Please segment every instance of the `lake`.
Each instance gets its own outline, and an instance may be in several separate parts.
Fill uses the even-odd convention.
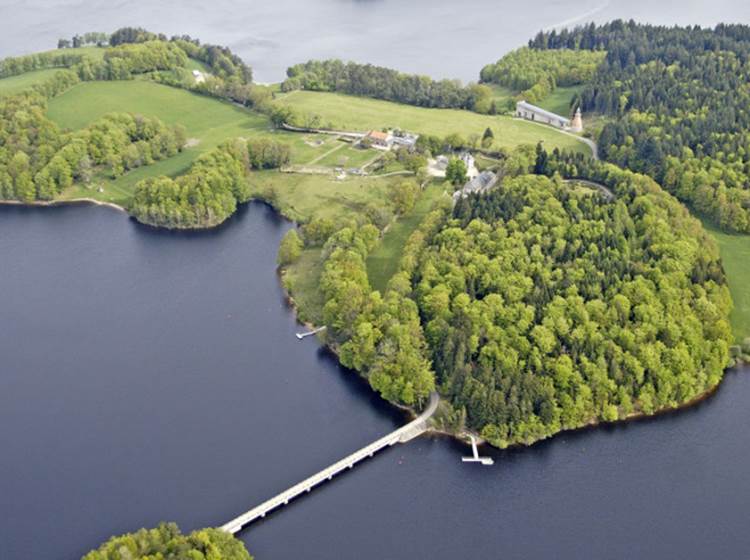
[[[75,559],[111,535],[173,519],[185,530],[222,523],[404,423],[403,415],[373,395],[356,375],[345,370],[312,339],[297,341],[298,326],[280,288],[274,262],[277,244],[289,226],[264,204],[251,203],[215,232],[164,233],[139,225],[114,209],[86,206],[47,208],[0,207],[0,355],[3,359],[0,380],[0,559]],[[468,449],[449,438],[425,437],[389,449],[245,530],[240,536],[259,559],[508,558],[738,558],[749,549],[750,457],[750,372],[731,372],[715,397],[690,410],[632,424],[565,434],[529,449],[490,452],[497,464],[490,468],[460,463]]]
[[[466,0],[458,3],[440,0],[252,0],[245,2],[218,0],[207,2],[196,0],[132,0],[73,2],[66,0],[0,0],[0,56],[54,48],[59,38],[94,30],[111,31],[122,26],[140,26],[170,34],[188,34],[204,41],[230,46],[254,68],[256,79],[265,82],[282,80],[287,66],[315,58],[338,58],[378,64],[441,78],[458,78],[465,81],[476,80],[482,66],[499,58],[506,52],[524,44],[540,29],[563,25],[573,25],[590,20],[602,22],[617,18],[634,19],[667,25],[680,24],[713,25],[721,21],[750,22],[750,3],[743,0],[682,0],[677,10],[671,2],[654,2],[650,0],[527,0],[522,3],[509,0]]]

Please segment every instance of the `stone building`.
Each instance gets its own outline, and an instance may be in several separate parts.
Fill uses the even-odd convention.
[[[516,105],[516,116],[528,120],[557,127],[564,130],[568,130],[580,133],[583,129],[580,107],[577,111],[573,121],[567,118],[531,104],[524,101],[519,101]]]

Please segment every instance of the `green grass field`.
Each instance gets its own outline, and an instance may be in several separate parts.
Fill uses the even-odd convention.
[[[384,204],[387,197],[387,187],[391,179],[387,178],[370,178],[352,177],[339,181],[331,176],[290,173],[280,173],[276,171],[261,171],[252,173],[250,180],[253,192],[266,199],[269,192],[273,192],[274,204],[284,215],[296,221],[302,222],[319,217],[326,217],[334,219],[351,216],[362,211],[368,203]]]
[[[82,54],[95,61],[99,61],[103,59],[106,48],[101,48],[94,46],[86,46],[77,48],[59,49],[51,50],[45,52],[52,53],[61,53],[73,55],[74,54]]]
[[[316,165],[332,167],[358,168],[376,158],[382,156],[382,153],[372,149],[365,149],[354,147],[351,144],[340,142],[340,148],[330,153],[318,161]]]
[[[731,317],[731,323],[735,337],[738,342],[750,336],[750,280],[750,235],[729,234],[721,231],[713,225],[704,221],[704,227],[716,240],[719,245],[721,255],[734,305]]]
[[[400,178],[350,178],[340,181],[328,176],[281,173],[274,171],[253,172],[250,180],[254,192],[264,198],[269,198],[268,193],[272,191],[273,205],[286,216],[300,222],[324,216],[336,220],[355,217],[369,204],[386,205],[388,184]],[[286,269],[285,283],[290,290],[298,306],[300,319],[322,325],[322,310],[325,303],[319,284],[323,263],[321,259],[321,249],[305,249],[298,260]],[[400,253],[395,237],[389,243],[391,263],[386,263],[383,274],[387,274],[386,269],[395,271]],[[399,226],[398,221],[393,227]]]
[[[570,102],[572,97],[583,90],[583,86],[573,86],[569,87],[557,87],[554,92],[541,102],[540,101],[539,106],[547,110],[565,117],[570,116]]]
[[[367,263],[368,275],[372,288],[384,292],[391,277],[397,272],[400,259],[405,245],[409,238],[433,207],[436,201],[447,195],[445,184],[430,184],[422,193],[413,210],[392,224],[384,236],[379,246],[368,256]]]
[[[58,67],[53,69],[47,69],[30,72],[6,78],[0,79],[0,97],[16,94],[33,86],[44,82],[50,79],[56,72],[60,70]]]
[[[134,186],[138,181],[148,176],[163,175],[175,176],[187,170],[195,158],[201,153],[228,139],[269,133],[269,123],[266,117],[225,102],[191,93],[187,91],[144,81],[133,80],[120,82],[88,82],[78,85],[49,102],[48,116],[64,128],[74,130],[82,128],[110,112],[126,112],[154,116],[169,124],[181,124],[186,127],[191,146],[177,156],[131,172],[113,181],[105,181],[103,194],[82,186],[75,186],[64,194],[63,198],[74,198],[85,196],[122,204],[130,197]]]
[[[323,324],[322,310],[325,303],[324,297],[320,287],[320,278],[323,269],[322,252],[321,248],[304,249],[298,260],[286,269],[284,283],[293,296],[298,308],[298,316],[300,320],[319,325]]]
[[[588,148],[578,141],[551,128],[546,128],[504,116],[481,115],[473,112],[447,109],[430,109],[340,94],[303,91],[295,91],[279,97],[277,102],[307,114],[314,114],[321,117],[323,126],[361,131],[386,127],[399,128],[419,133],[441,136],[457,133],[467,137],[472,134],[481,135],[488,126],[493,130],[497,147],[512,148],[520,144],[535,144],[542,140],[550,149],[556,147],[586,152]]]
[[[510,88],[496,84],[487,83],[489,84],[484,84],[492,90],[492,100],[495,101],[498,111],[499,112],[503,111],[507,105],[508,107],[517,95]]]

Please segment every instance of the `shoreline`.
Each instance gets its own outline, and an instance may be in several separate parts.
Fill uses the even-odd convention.
[[[111,208],[129,215],[127,211],[124,207],[112,202],[101,201],[93,198],[84,197],[80,198],[59,200],[43,201],[36,200],[34,201],[25,201],[0,199],[0,206],[12,206],[35,207],[50,207],[81,204],[86,204],[98,206],[103,206]]]
[[[649,414],[641,411],[633,412],[614,421],[606,421],[594,418],[579,426],[562,429],[552,434],[541,437],[529,442],[512,443],[505,447],[497,447],[485,441],[479,433],[471,430],[453,431],[435,427],[428,428],[424,434],[435,436],[450,437],[468,445],[468,438],[473,435],[479,444],[486,444],[497,450],[516,449],[530,447],[565,433],[574,433],[606,426],[613,426],[652,419],[657,417],[681,412],[709,399],[718,391],[726,374],[746,363],[740,362],[725,369],[721,379],[715,384],[686,402],[661,408]],[[117,204],[84,197],[76,199],[26,202],[22,201],[0,199],[0,206],[49,207],[72,205],[87,205],[108,207],[129,215],[125,208]],[[293,296],[282,282],[287,270],[277,265],[276,273],[286,304],[294,314],[296,322],[312,330],[318,326],[300,318],[300,308]],[[300,224],[262,197],[253,197],[246,202],[255,201],[270,207],[281,217],[297,228]],[[419,413],[414,408],[384,400],[389,405],[405,413],[412,419],[417,417]],[[315,335],[323,348],[335,355],[338,362],[338,354],[333,345]],[[352,369],[362,380],[367,381],[367,377]],[[157,226],[148,226],[157,229],[172,230]]]
[[[474,436],[479,444],[486,444],[498,451],[513,449],[528,448],[549,440],[566,433],[582,432],[603,427],[620,425],[653,419],[662,416],[679,413],[689,409],[709,399],[718,391],[726,374],[747,364],[739,362],[724,369],[721,379],[715,384],[689,400],[674,406],[669,406],[658,409],[649,414],[642,411],[636,411],[614,421],[607,421],[594,418],[579,426],[562,429],[552,434],[535,439],[529,442],[512,443],[505,447],[498,447],[484,440],[479,433],[472,430],[453,431],[436,427],[428,427],[424,435],[440,437],[449,437],[468,445],[470,436]],[[285,267],[277,266],[276,271],[285,300],[288,306],[294,314],[297,322],[311,330],[320,326],[301,319],[298,305],[292,294],[288,291],[283,281],[286,271]],[[413,408],[383,399],[389,405],[407,414],[411,420],[420,414]],[[300,225],[297,221],[290,218],[268,201],[261,198],[253,199],[268,206],[289,222],[296,228]],[[333,346],[316,335],[321,347],[335,355],[338,361],[338,354]],[[356,370],[351,370],[363,380],[367,381],[366,377]]]

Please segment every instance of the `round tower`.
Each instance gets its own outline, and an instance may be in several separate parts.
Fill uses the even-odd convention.
[[[578,107],[575,113],[573,120],[571,121],[571,125],[570,129],[574,132],[583,132],[583,127],[582,116],[580,107]]]

